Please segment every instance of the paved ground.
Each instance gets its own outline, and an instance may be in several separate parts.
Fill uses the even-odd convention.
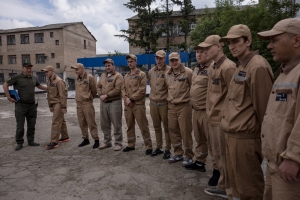
[[[168,164],[161,156],[155,157],[146,156],[141,135],[139,129],[136,129],[137,135],[137,143],[135,151],[127,153],[121,151],[117,152],[110,148],[104,150],[92,149],[92,144],[81,148],[77,146],[82,140],[80,131],[77,120],[75,103],[74,99],[68,99],[68,112],[66,115],[66,119],[71,141],[60,145],[59,148],[49,151],[45,149],[46,144],[49,143],[50,135],[51,117],[44,94],[38,94],[39,98],[38,116],[36,128],[36,141],[42,145],[38,147],[31,147],[26,144],[23,149],[19,151],[14,150],[16,144],[14,140],[15,128],[14,105],[6,100],[6,98],[0,98],[0,200],[28,199],[59,200],[64,199],[71,200],[84,199],[88,200],[103,199],[134,199],[138,200],[151,199],[161,200],[166,199],[197,199],[201,200],[216,199],[206,195],[203,191],[207,184],[212,169],[210,159],[208,161],[207,172],[202,172],[188,171],[183,168],[180,163]],[[155,147],[155,139],[148,107],[149,102],[147,99],[147,115],[151,132],[151,136]],[[123,147],[127,146],[126,127],[124,117],[123,118],[123,130],[124,140]],[[99,128],[99,100],[97,99],[94,104],[96,109],[97,122]],[[99,131],[101,137],[100,141],[103,142],[103,133]]]

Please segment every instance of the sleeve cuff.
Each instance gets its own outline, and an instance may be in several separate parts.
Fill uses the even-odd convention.
[[[285,159],[295,160],[293,161],[300,163],[300,154],[299,154],[292,152],[288,151],[284,151],[284,152],[280,154],[281,157]]]

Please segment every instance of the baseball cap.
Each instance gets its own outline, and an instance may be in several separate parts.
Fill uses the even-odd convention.
[[[54,68],[50,65],[47,66],[43,69],[40,71],[46,72],[50,71],[54,71]]]
[[[175,59],[179,60],[180,58],[180,54],[176,52],[172,52],[169,56],[169,60],[174,59]]]
[[[126,56],[126,60],[128,60],[130,58],[134,59],[136,62],[137,58],[134,54],[129,54],[127,55]]]
[[[155,56],[163,58],[167,57],[166,56],[166,55],[165,51],[161,50],[160,50],[156,52]]]
[[[77,63],[71,66],[72,69],[77,69],[81,68],[84,69],[84,65],[80,63]]]
[[[222,38],[218,35],[211,35],[207,37],[204,42],[201,43],[197,46],[204,48],[209,47],[213,45],[220,44],[220,40]],[[223,47],[223,43],[221,43],[221,44]]]
[[[227,39],[233,39],[243,37],[241,36],[251,37],[251,32],[248,26],[243,24],[237,24],[239,25],[235,25],[231,27],[226,36],[225,36],[220,39],[220,43],[221,42],[227,41]]]
[[[204,47],[201,47],[201,46],[203,42],[194,47],[194,50],[204,49]]]
[[[271,30],[257,33],[259,37],[259,38],[268,40],[267,39],[270,37],[284,33],[289,33],[299,35],[300,33],[300,18],[286,18],[288,19],[284,19],[276,23],[272,29]]]
[[[22,66],[25,67],[31,67],[34,66],[30,63],[23,63]]]
[[[112,59],[108,58],[104,61],[103,60],[103,64],[108,63],[112,63],[110,64],[114,65],[114,61]]]

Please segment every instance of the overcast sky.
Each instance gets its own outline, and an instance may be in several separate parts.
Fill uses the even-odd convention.
[[[128,28],[128,24],[126,19],[131,17],[136,14],[123,5],[130,0],[0,0],[1,9],[0,16],[0,29],[6,29],[26,27],[37,26],[41,26],[49,24],[71,22],[77,22],[81,21],[86,25],[89,30],[97,39],[97,54],[104,54],[117,50],[123,53],[127,53],[129,50],[128,43],[122,39],[115,37],[114,35],[119,34],[119,30]],[[197,8],[204,8],[205,6],[214,7],[214,0],[193,0],[193,5]]]

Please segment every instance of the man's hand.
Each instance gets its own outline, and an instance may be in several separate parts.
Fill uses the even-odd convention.
[[[14,103],[17,102],[17,101],[9,96],[7,98],[10,102]]]
[[[124,103],[126,106],[130,106],[131,102],[132,103],[130,99],[128,98],[127,97]]]
[[[284,159],[282,163],[280,164],[279,169],[280,174],[282,179],[285,179],[283,180],[293,182],[297,182],[299,181],[300,165],[299,163],[293,160],[288,159]]]
[[[61,109],[61,112],[65,114],[67,113],[67,109]]]
[[[52,112],[54,111],[54,108],[52,107],[49,108],[51,113]]]
[[[101,101],[104,102],[106,101],[107,97],[107,95],[101,95],[100,98]]]

